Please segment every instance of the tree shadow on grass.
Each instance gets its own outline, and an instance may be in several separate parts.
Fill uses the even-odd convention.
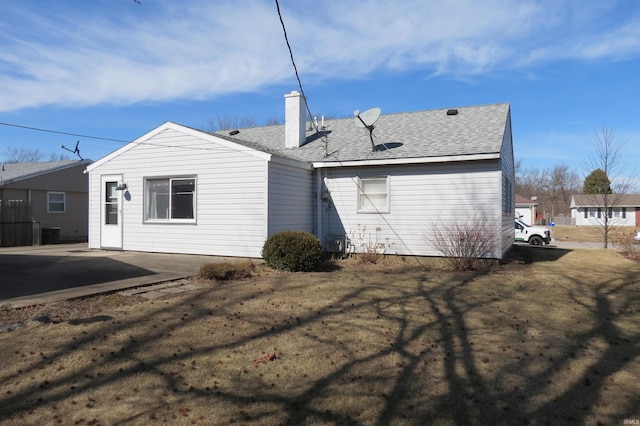
[[[537,289],[513,285],[493,275],[456,274],[415,271],[402,274],[334,272],[313,274],[317,280],[310,282],[305,274],[282,274],[266,280],[222,284],[155,309],[150,315],[115,316],[108,322],[88,321],[64,343],[42,353],[15,375],[2,376],[0,387],[10,389],[10,384],[32,375],[44,378],[12,392],[0,394],[0,419],[19,419],[44,406],[52,407],[116,386],[123,403],[135,397],[138,377],[148,377],[157,394],[116,420],[121,423],[167,422],[192,413],[210,412],[216,418],[192,419],[204,423],[276,423],[292,425],[318,422],[353,425],[368,424],[581,424],[595,419],[607,424],[638,415],[638,387],[629,389],[614,403],[615,386],[627,384],[618,373],[635,375],[640,351],[640,330],[628,326],[637,321],[640,310],[636,269],[585,288],[576,274],[561,284]],[[70,354],[84,355],[93,346],[95,355],[72,369],[58,371]],[[540,310],[532,309],[549,298],[535,298],[544,291],[567,295]],[[576,308],[563,320],[554,319],[562,303]],[[251,363],[272,350],[278,357],[271,363]],[[82,413],[91,413],[91,407],[77,407]],[[167,345],[174,340],[181,344],[174,348]]]

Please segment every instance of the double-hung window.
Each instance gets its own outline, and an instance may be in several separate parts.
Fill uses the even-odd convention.
[[[149,178],[145,180],[145,194],[146,198],[145,209],[145,221],[150,222],[179,222],[194,223],[196,210],[196,179],[193,177],[180,177],[178,178]]]
[[[63,192],[47,192],[47,213],[64,213],[66,210],[66,194]]]
[[[357,211],[359,213],[389,213],[390,209],[389,202],[389,176],[384,177],[362,178],[358,178],[358,188]]]

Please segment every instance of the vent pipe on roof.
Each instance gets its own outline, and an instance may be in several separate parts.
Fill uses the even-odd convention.
[[[306,140],[306,131],[305,127],[306,123],[305,116],[306,107],[304,97],[297,91],[292,91],[291,93],[285,95],[285,148],[297,148],[303,145]]]
[[[447,109],[446,115],[450,116],[452,115],[456,115],[458,114],[458,110],[456,109],[449,109],[448,111]]]

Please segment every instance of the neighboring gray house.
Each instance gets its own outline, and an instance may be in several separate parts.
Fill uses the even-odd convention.
[[[55,239],[62,241],[86,241],[88,236],[88,178],[84,172],[90,160],[67,160],[51,162],[8,163],[1,166],[0,175],[0,204],[3,214],[3,232],[6,240],[0,244],[7,245],[7,237],[14,227],[10,222],[17,207],[25,207],[18,209],[29,214],[28,220],[36,221],[40,225],[35,227],[37,233],[39,229],[55,231]],[[36,242],[40,240],[37,235],[32,240]]]
[[[609,206],[609,224],[613,226],[619,226],[640,227],[640,194],[609,194],[607,203]],[[572,196],[571,207],[571,216],[575,221],[576,226],[596,226],[604,224],[604,214],[603,207],[605,204],[603,194],[577,194]]]
[[[513,243],[514,193],[514,167],[509,104],[502,104],[383,115],[375,124],[372,143],[368,130],[354,125],[354,118],[319,121],[316,128],[305,120],[305,103],[297,91],[285,96],[285,124],[211,133],[167,122],[89,166],[90,191],[89,246],[95,248],[250,257],[260,257],[263,244],[268,236],[283,230],[301,230],[314,233],[328,250],[361,250],[362,244],[373,244],[390,254],[439,256],[432,242],[432,227],[464,222],[482,213],[484,223],[493,230],[487,237],[495,242],[494,258],[501,258]]]

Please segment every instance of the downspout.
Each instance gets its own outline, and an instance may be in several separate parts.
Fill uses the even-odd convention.
[[[318,168],[316,171],[316,198],[317,232],[317,236],[323,247],[324,247],[323,236],[323,231],[322,202],[322,188],[323,184],[322,179],[322,168]]]

